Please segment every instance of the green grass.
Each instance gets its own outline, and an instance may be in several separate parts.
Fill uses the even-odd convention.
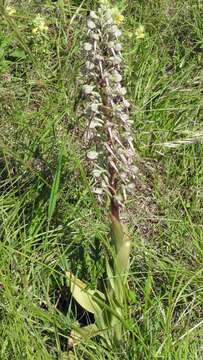
[[[96,2],[84,1],[22,1],[8,2],[17,8],[14,18],[0,16],[0,223],[0,339],[0,359],[38,360],[43,359],[68,359],[67,348],[68,335],[77,318],[82,324],[86,321],[75,305],[68,306],[68,295],[65,286],[65,271],[71,271],[94,286],[98,284],[104,274],[105,253],[102,245],[108,237],[108,221],[102,210],[98,208],[90,189],[91,180],[84,162],[85,152],[81,142],[83,124],[74,111],[79,98],[81,82],[79,74],[84,60],[81,51],[81,40],[85,37],[84,26],[88,9],[96,6]],[[126,216],[133,238],[133,244],[129,282],[132,296],[129,300],[130,318],[121,348],[103,349],[99,339],[88,341],[76,348],[75,359],[200,360],[203,354],[202,331],[203,281],[202,266],[203,147],[201,141],[168,149],[163,143],[184,139],[202,128],[203,122],[203,64],[200,53],[195,50],[203,47],[203,4],[198,0],[157,1],[153,0],[143,1],[125,1],[124,45],[125,79],[132,108],[133,127],[136,149],[139,156],[136,161],[140,171],[136,184],[136,191],[130,200]],[[48,33],[36,36],[32,32],[33,20],[38,13],[42,14],[49,27]],[[140,23],[145,26],[145,39],[136,39],[135,32]]]

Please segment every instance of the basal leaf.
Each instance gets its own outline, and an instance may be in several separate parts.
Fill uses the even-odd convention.
[[[10,51],[10,56],[11,56],[18,59],[24,59],[26,58],[26,54],[24,50],[20,48],[16,48],[16,49],[11,52]]]
[[[116,252],[116,257],[114,260],[117,275],[122,274],[124,275],[127,274],[129,265],[130,245],[130,238],[129,236],[126,228],[111,214],[111,232],[112,242],[115,248]]]
[[[113,271],[113,270],[110,265],[107,259],[106,264],[106,269],[108,280],[111,290],[115,291],[115,277]]]
[[[113,245],[116,247],[117,253],[121,247],[122,247],[124,239],[124,232],[122,224],[111,214],[110,213],[111,221],[111,233]]]
[[[87,284],[76,278],[72,273],[68,272],[66,272],[68,282],[67,286],[68,285],[71,291],[73,298],[87,311],[94,314],[97,317],[99,317],[105,305],[105,297],[103,293],[97,290],[92,290],[88,288]]]
[[[68,339],[68,348],[71,349],[79,343],[85,340],[90,339],[100,334],[101,331],[98,328],[96,324],[90,324],[92,325],[85,326],[81,328],[82,327],[77,327],[72,330]]]

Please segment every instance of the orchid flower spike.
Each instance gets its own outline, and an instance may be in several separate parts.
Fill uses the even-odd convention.
[[[119,208],[123,206],[128,193],[133,191],[137,168],[134,164],[134,159],[135,155],[129,110],[130,104],[125,97],[126,90],[123,84],[122,65],[123,64],[121,39],[122,33],[114,20],[112,11],[109,7],[106,1],[103,1],[97,11],[90,11],[87,21],[87,39],[83,47],[85,55],[85,69],[83,69],[84,79],[83,91],[85,100],[85,109],[84,114],[87,120],[87,124],[84,139],[87,151],[87,159],[92,170],[93,182],[93,191],[101,203],[108,195],[111,201],[112,209],[118,219],[119,215]]]

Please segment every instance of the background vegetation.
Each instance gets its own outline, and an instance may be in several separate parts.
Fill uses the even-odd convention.
[[[0,250],[0,359],[37,359],[68,359],[67,342],[69,331],[76,320],[85,325],[88,319],[74,304],[70,304],[64,277],[65,271],[72,271],[82,279],[90,281],[94,287],[104,275],[104,253],[100,243],[108,237],[108,222],[102,210],[98,208],[90,191],[90,178],[84,162],[85,152],[81,145],[83,122],[76,111],[80,105],[81,68],[83,61],[81,42],[85,36],[85,26],[87,11],[97,5],[96,1],[59,1],[18,0],[1,2],[0,37],[0,232],[1,239]],[[122,8],[125,19],[123,26],[125,77],[128,96],[132,103],[132,114],[135,143],[138,156],[136,160],[139,171],[135,192],[128,205],[128,211],[125,215],[133,237],[130,280],[131,296],[129,300],[131,315],[127,340],[119,349],[103,349],[98,341],[88,341],[76,349],[75,359],[131,359],[198,360],[203,356],[202,331],[202,252],[203,150],[200,137],[194,136],[202,129],[203,107],[203,21],[203,3],[197,0],[134,0],[115,3]],[[176,144],[176,140],[192,138],[191,143]],[[144,36],[139,36],[140,28]]]

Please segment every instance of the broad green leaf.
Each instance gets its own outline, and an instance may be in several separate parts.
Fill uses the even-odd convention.
[[[117,251],[117,253],[122,246],[124,241],[124,230],[122,224],[111,214],[110,213],[111,223],[111,233],[113,245],[114,245]]]
[[[116,271],[117,270],[118,274],[114,274],[117,275],[121,274],[125,275],[127,274],[129,266],[130,246],[130,239],[128,235],[127,229],[111,214],[111,232],[112,242],[115,248],[116,254],[116,258],[114,259],[115,267]]]
[[[123,302],[123,298],[125,295],[125,277],[121,274],[117,274],[115,273],[107,260],[106,265],[106,269],[109,285],[108,287],[109,291],[106,295],[107,298],[110,305],[116,312],[116,313],[120,314],[120,306],[121,308]]]
[[[72,273],[66,271],[66,275],[68,280],[68,285],[75,300],[87,311],[94,314],[96,317],[100,317],[105,305],[105,297],[103,293],[97,290],[92,290],[88,288],[87,284],[76,278]]]
[[[110,289],[114,291],[115,291],[115,277],[113,271],[113,270],[110,265],[108,261],[108,258],[106,261],[106,269],[108,281],[110,285]]]
[[[90,324],[90,325],[82,327],[77,327],[71,331],[70,335],[68,338],[68,348],[71,349],[76,345],[81,342],[85,340],[90,339],[100,334],[101,332],[98,328],[96,324]]]
[[[131,303],[133,304],[137,304],[138,302],[137,297],[135,291],[129,289],[128,292],[128,296],[130,300]]]
[[[53,215],[56,205],[58,193],[60,182],[61,171],[63,154],[63,149],[62,147],[59,155],[57,167],[53,182],[51,190],[51,193],[49,202],[48,213],[48,217],[49,221],[50,221]]]
[[[26,58],[26,54],[24,50],[20,48],[17,48],[10,53],[11,56],[16,58],[19,59],[24,59]]]

